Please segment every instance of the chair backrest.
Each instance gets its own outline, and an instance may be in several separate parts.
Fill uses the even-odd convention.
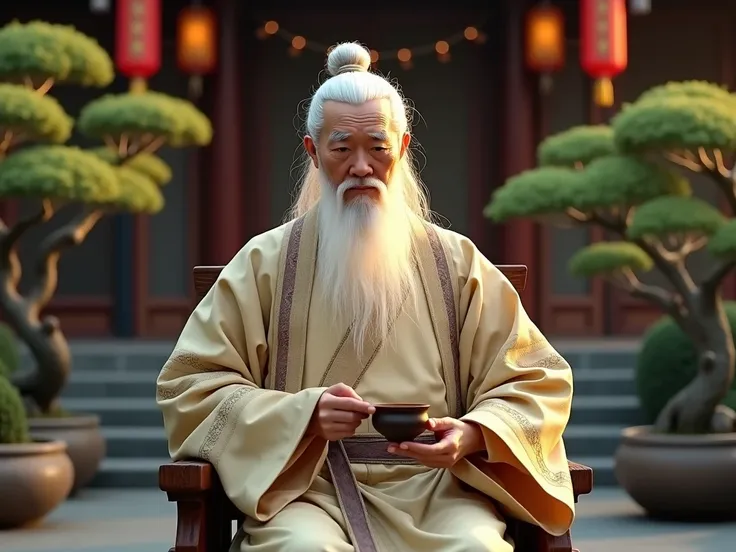
[[[224,267],[222,266],[195,266],[193,270],[193,274],[195,289],[198,300],[202,299],[214,284]],[[497,267],[509,280],[519,293],[525,289],[528,269],[526,265],[497,265]]]

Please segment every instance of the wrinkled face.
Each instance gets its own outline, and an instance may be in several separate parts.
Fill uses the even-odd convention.
[[[312,137],[305,137],[305,146],[315,166],[323,172],[336,189],[345,181],[360,179],[376,179],[388,186],[392,180],[392,175],[397,163],[405,153],[410,139],[409,135],[399,136],[397,130],[392,127],[390,105],[387,100],[374,100],[358,105],[327,101],[323,108],[324,124],[316,146]],[[374,186],[364,186],[357,185],[345,190],[342,200],[347,203],[360,197],[368,197],[378,200],[381,192]]]

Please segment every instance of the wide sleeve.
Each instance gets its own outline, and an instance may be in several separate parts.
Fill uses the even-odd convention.
[[[264,389],[268,356],[267,335],[277,262],[268,263],[279,254],[252,244],[246,246],[225,268],[217,282],[193,312],[185,326],[171,356],[164,366],[157,380],[157,401],[162,411],[171,455],[174,460],[193,458],[207,460],[213,464],[230,499],[247,516],[262,521],[269,519],[308,489],[322,466],[327,453],[327,441],[317,437],[305,437],[307,426],[323,388],[311,388],[292,394]],[[265,243],[273,249],[279,245]]]
[[[496,499],[513,517],[540,526],[553,535],[565,534],[574,520],[574,500],[562,435],[569,418],[573,390],[571,367],[552,347],[528,317],[512,284],[473,246],[464,256],[467,276],[461,284],[460,311],[460,358],[463,386],[467,391],[467,414],[461,419],[479,424],[484,434],[486,452],[460,461],[453,469],[455,475],[478,490]]]

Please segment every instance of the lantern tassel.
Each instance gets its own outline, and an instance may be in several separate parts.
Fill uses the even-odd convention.
[[[129,89],[131,93],[143,93],[147,91],[147,83],[146,79],[139,77],[130,78]]]
[[[613,84],[610,78],[598,78],[594,84],[593,95],[595,104],[602,107],[611,107],[614,103],[614,91]]]
[[[549,73],[543,73],[539,79],[539,90],[542,95],[547,95],[551,93],[554,87],[554,83],[552,75]]]
[[[195,100],[199,98],[202,94],[203,90],[203,77],[200,75],[194,75],[189,78],[188,84],[188,93],[191,99]]]

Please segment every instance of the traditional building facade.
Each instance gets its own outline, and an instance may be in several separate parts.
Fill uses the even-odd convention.
[[[206,150],[161,153],[174,169],[174,180],[165,190],[167,207],[155,217],[117,215],[106,220],[92,233],[85,244],[63,257],[59,291],[50,308],[72,337],[114,336],[169,339],[177,334],[195,302],[189,270],[196,264],[224,264],[251,237],[281,222],[297,180],[303,100],[310,96],[324,62],[324,52],[303,51],[299,56],[288,55],[289,43],[276,36],[265,39],[255,31],[267,21],[277,21],[281,28],[322,44],[353,39],[387,50],[432,43],[472,25],[479,28],[486,40],[452,45],[450,62],[441,64],[434,55],[414,58],[411,70],[394,60],[379,60],[378,69],[397,79],[417,110],[414,133],[426,158],[422,174],[431,195],[432,208],[449,221],[454,229],[471,237],[493,262],[527,264],[531,270],[523,303],[548,334],[584,337],[640,333],[659,313],[654,309],[606,287],[602,282],[576,280],[567,274],[567,261],[577,248],[603,235],[581,229],[554,229],[523,221],[497,226],[483,218],[482,207],[505,178],[535,165],[535,147],[544,136],[578,124],[606,122],[623,103],[634,100],[645,88],[671,80],[704,79],[736,87],[736,45],[732,35],[734,2],[672,0],[655,4],[651,14],[629,17],[629,63],[625,73],[615,80],[616,102],[612,109],[598,108],[591,100],[591,82],[579,65],[577,0],[558,1],[566,20],[566,62],[549,93],[541,94],[537,77],[524,64],[524,15],[531,2],[520,0],[436,3],[420,13],[411,2],[394,2],[387,8],[359,4],[341,12],[333,4],[223,0],[208,1],[217,14],[218,70],[204,79],[204,93],[196,102],[213,119],[214,141]],[[73,24],[113,52],[114,10],[106,14],[89,13],[85,2],[63,7],[34,0],[0,8],[0,21],[38,19]],[[184,0],[163,1],[164,66],[150,82],[151,88],[186,97],[188,78],[175,67],[175,21]],[[53,93],[72,115],[100,91],[58,89]],[[0,208],[3,219],[11,222],[29,208],[21,202],[4,202]],[[124,91],[128,83],[120,77],[109,91]],[[39,235],[33,234],[22,254],[25,259]],[[700,196],[716,200],[707,187],[698,186]],[[727,293],[734,297],[736,283],[728,282]]]

